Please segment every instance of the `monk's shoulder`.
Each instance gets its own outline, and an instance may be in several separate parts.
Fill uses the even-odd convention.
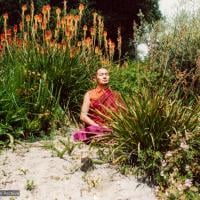
[[[116,96],[120,96],[120,93],[118,91],[114,90],[112,90],[113,95]]]
[[[94,88],[89,90],[86,92],[90,93],[95,91],[97,89]]]
[[[87,91],[87,93],[91,100],[92,99],[96,99],[96,89],[91,89]]]

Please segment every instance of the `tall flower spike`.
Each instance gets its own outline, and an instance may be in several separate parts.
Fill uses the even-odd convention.
[[[26,22],[30,22],[31,18],[30,15],[26,15]]]
[[[7,22],[8,18],[8,13],[4,13],[3,16],[4,20],[6,20]]]
[[[106,56],[108,56],[108,46],[107,35],[107,31],[104,31],[103,34],[104,40],[104,44]]]
[[[118,44],[117,47],[119,56],[118,54],[119,57],[119,61],[121,57],[122,40],[121,33],[121,29],[119,26],[118,31],[118,36],[117,40]]]
[[[45,41],[50,41],[52,38],[52,32],[49,30],[48,29],[45,33]]]
[[[24,32],[24,40],[26,43],[28,34],[27,32]]]
[[[26,19],[28,30],[28,35],[30,30],[28,29],[30,29],[30,25],[31,17],[30,15],[26,15]]]
[[[66,15],[67,11],[67,2],[68,1],[64,0],[63,5],[64,5],[63,10],[64,8],[64,17]]]
[[[23,5],[22,6],[22,12],[24,13],[27,9],[27,5],[25,4]]]
[[[87,25],[85,25],[83,26],[84,36],[84,41],[86,37],[86,32],[88,28],[87,29]]]
[[[6,14],[3,14],[4,22],[4,28],[5,38],[7,41],[7,23],[8,17],[8,13],[4,13]]]
[[[59,17],[60,19],[61,10],[62,9],[58,8],[56,10],[57,17]]]
[[[85,7],[84,4],[80,3],[82,4],[79,4],[79,12],[81,18],[82,16],[82,14]]]
[[[95,28],[97,21],[97,13],[95,11],[93,14],[93,25]]]
[[[16,24],[15,24],[13,28],[13,32],[16,34],[18,30],[18,28]]]
[[[75,25],[74,23],[75,29],[75,38],[77,36],[78,28],[78,22],[80,18],[80,16],[79,15],[75,15],[74,17],[74,21]]]
[[[81,47],[81,41],[78,41],[77,44],[78,47]]]
[[[87,25],[84,25],[83,27],[83,31],[87,31]]]
[[[46,6],[47,14],[47,19],[49,22],[50,18],[50,15],[51,7],[48,3]]]
[[[22,33],[24,30],[24,14],[27,9],[27,7],[25,3],[23,6],[22,4]]]
[[[65,18],[63,17],[61,20],[61,29],[64,30],[65,30],[66,22]]]
[[[97,16],[98,26],[97,25],[98,33],[98,41],[100,48],[102,44],[103,33],[104,29],[104,24],[101,16],[99,15]]]
[[[34,15],[34,4],[32,0],[31,2],[31,27],[33,25]]]
[[[42,8],[42,13],[43,15],[47,15],[47,8],[45,4]]]
[[[41,28],[43,29],[41,30],[46,30],[47,26],[47,25],[46,21],[43,21],[42,24]]]

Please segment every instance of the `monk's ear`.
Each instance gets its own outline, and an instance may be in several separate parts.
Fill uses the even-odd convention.
[[[92,78],[92,82],[95,83],[97,83],[96,76],[93,76]]]

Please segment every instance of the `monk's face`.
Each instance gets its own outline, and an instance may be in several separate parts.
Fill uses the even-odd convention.
[[[97,70],[96,76],[97,84],[102,85],[107,85],[109,82],[109,73],[105,68],[101,68]]]

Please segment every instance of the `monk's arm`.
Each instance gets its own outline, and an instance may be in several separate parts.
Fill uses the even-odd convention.
[[[98,124],[93,121],[88,115],[89,108],[90,104],[90,100],[89,93],[87,92],[84,97],[84,98],[81,110],[80,119],[84,122],[89,125],[94,125],[98,126]]]

